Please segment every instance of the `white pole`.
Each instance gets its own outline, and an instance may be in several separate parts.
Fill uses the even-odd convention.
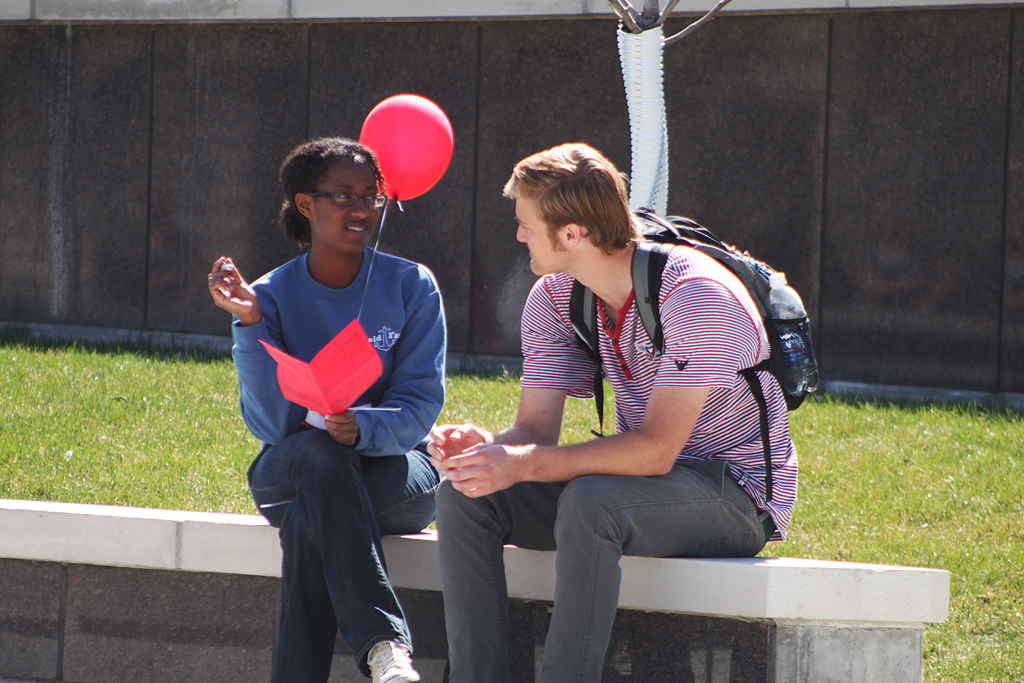
[[[639,15],[627,0],[607,0],[621,21],[618,33],[618,45],[626,93],[630,125],[631,143],[630,204],[632,209],[647,207],[662,215],[666,212],[668,195],[668,135],[663,83],[663,52],[665,46],[679,40],[709,21],[732,0],[721,0],[706,14],[679,33],[667,39],[663,37],[662,25],[679,0],[672,0],[659,12],[660,0],[645,0],[643,13]]]
[[[647,207],[662,215],[667,210],[668,188],[668,139],[663,86],[663,33],[661,25],[636,34],[618,30],[618,44],[626,93],[630,125],[631,143],[630,204],[632,209]]]

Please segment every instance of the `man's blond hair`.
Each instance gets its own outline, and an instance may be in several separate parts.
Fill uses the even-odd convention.
[[[591,243],[609,254],[624,248],[640,237],[640,225],[628,204],[628,185],[623,175],[612,162],[597,150],[583,143],[568,143],[540,152],[520,161],[515,168],[503,191],[504,196],[515,199],[520,197],[536,201],[541,219],[547,224],[552,243],[557,244],[557,232],[567,224],[574,223],[587,228]]]

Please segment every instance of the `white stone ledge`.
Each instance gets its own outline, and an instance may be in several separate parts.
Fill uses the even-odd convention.
[[[863,628],[920,628],[922,624],[944,621],[948,617],[949,573],[945,570],[785,558],[703,559],[623,557],[619,607],[632,609],[829,624]],[[0,499],[0,557],[31,560],[269,576],[280,576],[280,551],[276,532],[259,516],[189,512]],[[418,535],[385,537],[383,543],[392,582],[404,588],[440,591],[436,536],[430,532]],[[506,547],[505,559],[510,597],[551,601],[554,587],[554,553]]]
[[[436,18],[447,19],[565,17],[595,15],[612,16],[607,0],[389,0],[380,4],[361,0],[0,0],[0,20],[85,21],[159,21],[163,20],[222,21],[301,19],[415,19]],[[764,12],[826,10],[850,10],[884,8],[952,8],[1022,4],[1020,0],[734,0],[723,12]],[[680,0],[674,12],[690,14],[705,12],[714,5],[714,0]]]
[[[213,20],[228,21],[266,19],[290,19],[289,0],[34,0],[33,19],[42,20],[111,20],[115,21],[132,20]]]
[[[42,502],[0,499],[0,557],[101,565],[280,576],[280,553],[275,530],[260,516],[161,510],[113,506]]]
[[[18,20],[31,19],[32,15],[31,0],[0,0],[0,21],[5,20]]]

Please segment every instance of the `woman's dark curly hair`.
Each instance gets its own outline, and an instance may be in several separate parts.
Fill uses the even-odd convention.
[[[311,229],[308,219],[299,212],[295,205],[295,194],[316,191],[316,183],[325,176],[332,163],[340,161],[350,161],[366,164],[373,172],[379,192],[386,192],[384,179],[374,152],[369,148],[353,140],[336,137],[324,137],[305,142],[291,151],[283,162],[279,172],[279,178],[286,196],[280,210],[278,221],[284,230],[286,237],[305,247],[311,243]]]

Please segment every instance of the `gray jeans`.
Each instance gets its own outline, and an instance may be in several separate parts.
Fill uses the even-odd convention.
[[[507,683],[510,679],[507,642],[508,604],[502,550],[504,543],[537,550],[557,550],[554,606],[538,683],[598,683],[617,608],[620,578],[619,561],[621,554],[656,557],[743,557],[756,555],[765,544],[764,531],[750,497],[729,477],[726,463],[711,461],[679,461],[668,474],[656,477],[584,476],[565,483],[521,483],[486,497],[471,499],[453,489],[449,481],[443,481],[437,493],[436,517],[439,536],[439,554],[452,683]]]

